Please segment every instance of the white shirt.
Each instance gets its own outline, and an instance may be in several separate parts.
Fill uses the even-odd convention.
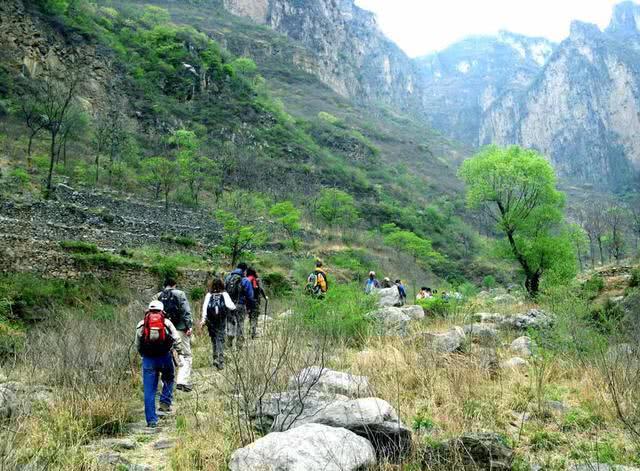
[[[205,325],[207,318],[207,310],[209,302],[211,297],[211,293],[207,293],[204,300],[202,310],[202,316],[201,325]],[[227,292],[222,293],[226,308],[230,310],[235,310],[236,306],[232,300]]]

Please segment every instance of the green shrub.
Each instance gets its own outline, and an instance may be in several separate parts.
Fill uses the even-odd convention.
[[[332,285],[324,299],[318,299],[302,294],[294,302],[293,310],[297,315],[294,319],[300,321],[318,337],[325,337],[335,340],[344,341],[350,345],[361,346],[369,335],[373,322],[367,314],[375,309],[375,299],[369,296],[365,296],[357,284]]]
[[[197,241],[189,237],[185,236],[178,236],[164,235],[160,237],[163,242],[171,243],[187,248],[191,248],[197,246]]]
[[[489,276],[485,276],[482,282],[482,286],[487,289],[492,289],[496,287],[497,283],[495,277],[488,275]]]
[[[204,299],[206,291],[204,288],[200,287],[194,287],[189,293],[189,298],[193,301],[200,301]]]
[[[421,408],[414,417],[412,421],[412,426],[413,430],[418,432],[420,431],[425,432],[429,432],[435,429],[436,424],[427,408]]]
[[[607,298],[603,305],[593,310],[591,314],[591,322],[596,329],[603,333],[613,333],[618,327],[625,314],[623,309],[619,303],[613,301],[609,298]]]
[[[605,286],[603,277],[598,274],[593,276],[583,284],[582,289],[583,293],[588,299],[593,300],[601,293]]]
[[[27,171],[21,168],[15,168],[9,172],[9,178],[15,183],[22,187],[28,184],[30,179]]]
[[[438,296],[436,296],[431,298],[418,300],[417,304],[424,308],[426,314],[432,316],[436,316],[445,317],[456,307],[457,301],[452,299],[446,300]]]
[[[563,431],[576,430],[589,430],[604,425],[604,419],[601,415],[590,412],[581,408],[574,408],[567,413],[563,418],[562,427]]]
[[[564,439],[561,433],[548,431],[544,430],[539,430],[532,433],[529,439],[530,444],[533,450],[538,451],[547,451],[556,449],[564,443]]]
[[[0,360],[14,355],[22,351],[26,343],[26,334],[24,326],[20,323],[7,320],[0,317]]]
[[[81,241],[61,241],[60,245],[64,250],[75,253],[86,254],[95,254],[99,252],[98,248],[95,244]]]
[[[276,297],[280,297],[289,295],[292,291],[292,286],[290,281],[282,274],[278,272],[270,272],[261,277],[263,283],[264,289],[268,292],[270,296]]]
[[[638,287],[640,287],[640,268],[635,268],[637,269],[632,270],[629,286],[633,288]]]

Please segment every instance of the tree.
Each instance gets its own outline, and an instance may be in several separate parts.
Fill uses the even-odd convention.
[[[614,257],[618,264],[624,254],[625,243],[624,230],[625,223],[628,219],[627,211],[622,207],[611,203],[605,212],[604,218],[609,230],[609,235],[608,240],[611,253]]]
[[[640,236],[640,197],[638,197],[629,204],[630,221],[630,228],[634,236],[635,243],[635,247],[636,251],[638,251]]]
[[[592,267],[595,267],[595,246],[597,245],[599,249],[600,261],[602,265],[604,263],[603,239],[606,232],[606,225],[603,217],[604,207],[598,202],[594,202],[584,207],[578,209],[576,216],[585,231],[590,242],[590,248]]]
[[[316,204],[316,213],[319,218],[330,227],[339,226],[343,227],[352,224],[357,220],[358,216],[353,197],[344,191],[333,189],[322,189]]]
[[[216,163],[212,160],[200,154],[201,143],[194,132],[182,129],[174,132],[169,141],[169,143],[175,146],[178,161],[180,165],[182,177],[189,189],[191,199],[197,205],[199,201],[199,196],[202,191],[210,183],[212,188],[218,176],[218,169]]]
[[[156,191],[156,198],[160,190],[164,194],[165,209],[169,209],[169,197],[171,192],[175,190],[179,182],[180,170],[177,162],[170,160],[165,157],[154,157],[143,161],[143,167],[145,171],[145,179],[155,185]]]
[[[532,297],[538,294],[542,277],[549,272],[562,275],[562,279],[570,276],[569,267],[573,264],[575,273],[575,258],[568,235],[562,230],[564,195],[556,189],[556,179],[552,166],[538,153],[515,146],[506,149],[490,146],[462,165],[460,175],[467,185],[467,202],[470,207],[484,210],[495,223],[498,230],[505,235],[511,255],[519,264],[524,272],[526,289]]]
[[[396,248],[407,253],[413,257],[415,263],[425,269],[427,269],[435,262],[440,262],[444,260],[443,256],[433,249],[431,241],[423,238],[410,231],[401,230],[393,223],[391,224],[385,224],[382,228],[383,233],[385,234],[384,241],[386,245]]]
[[[580,270],[581,272],[584,269],[582,257],[586,247],[589,243],[589,239],[585,230],[578,224],[571,224],[568,228],[568,233],[571,240],[574,246],[579,264]]]
[[[69,109],[68,117],[63,124],[60,133],[60,137],[56,153],[56,163],[59,164],[61,159],[66,169],[67,164],[67,143],[74,138],[82,134],[86,129],[88,125],[88,121],[87,116],[79,105],[75,104]]]
[[[297,251],[299,239],[298,238],[298,234],[301,228],[300,222],[301,216],[301,212],[295,207],[291,201],[286,201],[276,204],[272,207],[269,213],[271,216],[275,217],[286,233],[289,238],[293,252]]]
[[[250,253],[254,249],[263,245],[266,240],[266,232],[257,229],[252,225],[243,225],[233,213],[223,210],[218,210],[215,214],[217,220],[222,224],[224,233],[222,242],[216,247],[215,251],[228,257],[230,261],[231,266],[235,266],[238,261]]]
[[[32,170],[32,149],[33,141],[38,134],[45,128],[46,123],[41,106],[41,102],[38,98],[38,90],[30,83],[25,85],[19,95],[19,102],[18,115],[29,129],[29,134],[27,150],[27,169]]]

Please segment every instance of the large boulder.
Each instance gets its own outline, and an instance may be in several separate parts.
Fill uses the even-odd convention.
[[[517,315],[510,317],[505,317],[504,325],[517,330],[525,330],[532,328],[541,329],[551,327],[553,324],[553,319],[543,311],[538,309],[531,309],[526,313]]]
[[[340,372],[317,366],[313,366],[304,369],[290,378],[289,383],[289,389],[295,391],[315,390],[328,393],[339,394],[351,397],[362,397],[370,395],[370,387],[367,377],[354,375],[350,373]]]
[[[487,323],[476,323],[472,324],[466,325],[463,328],[464,333],[474,341],[483,346],[495,346],[499,340],[499,335],[498,330],[495,324]]]
[[[452,327],[449,331],[442,333],[432,333],[428,332],[419,334],[415,336],[411,339],[412,342],[437,353],[452,353],[461,350],[466,338],[464,331],[461,327]]]
[[[423,459],[425,465],[435,467],[445,465],[449,469],[490,470],[510,470],[513,457],[513,451],[504,438],[494,433],[470,433],[426,449]]]
[[[411,450],[411,431],[402,424],[394,408],[386,401],[376,398],[364,398],[352,400],[338,400],[320,409],[314,414],[305,414],[293,421],[292,427],[297,427],[309,423],[316,423],[334,427],[344,428],[368,439],[373,445],[378,456],[388,459],[398,459],[408,454]],[[276,418],[276,424],[280,421]]]
[[[408,327],[411,319],[408,315],[404,313],[402,309],[395,307],[383,307],[369,314],[369,316],[376,321],[378,335],[386,336],[389,335],[397,335],[403,337],[407,335]]]
[[[10,417],[15,413],[18,408],[18,400],[16,395],[13,390],[7,387],[0,385],[0,420]]]
[[[529,336],[523,336],[516,339],[512,342],[510,346],[510,350],[517,355],[521,357],[526,358],[532,356],[533,352],[533,342]]]
[[[397,287],[391,287],[377,290],[376,294],[379,298],[378,303],[380,307],[392,307],[400,304],[401,302],[400,296]]]
[[[400,308],[402,312],[413,320],[419,320],[424,319],[425,315],[424,309],[418,305],[405,305]]]
[[[230,471],[345,471],[365,469],[376,464],[376,456],[372,444],[365,438],[359,436],[349,430],[318,424],[306,424],[299,427],[283,432],[270,433],[251,444],[234,452],[231,457],[229,467]]]
[[[319,391],[302,389],[271,394],[266,396],[256,404],[255,414],[253,418],[257,428],[264,433],[272,431],[287,431],[294,423],[299,424],[309,423],[309,419],[316,416],[331,404],[337,401],[348,401],[347,396]]]

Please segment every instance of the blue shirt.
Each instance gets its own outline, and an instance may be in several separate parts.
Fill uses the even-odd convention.
[[[254,306],[254,292],[253,287],[251,281],[247,277],[243,276],[243,270],[237,269],[233,271],[232,270],[231,275],[236,274],[241,276],[241,284],[242,288],[239,296],[238,304],[251,308]]]

